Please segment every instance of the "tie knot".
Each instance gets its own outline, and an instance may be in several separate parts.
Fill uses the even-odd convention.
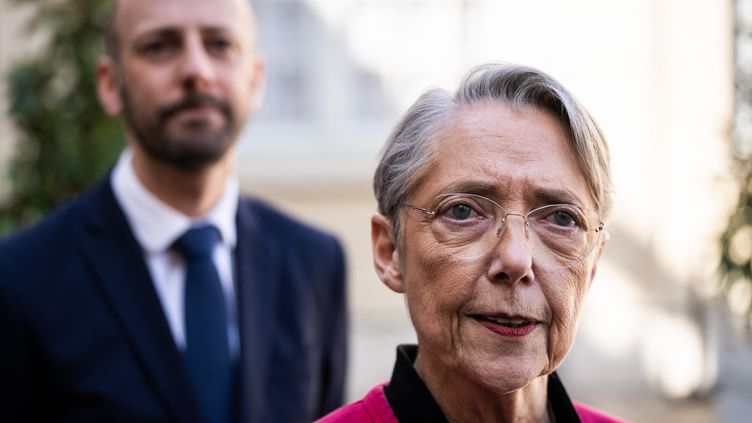
[[[195,227],[188,230],[179,238],[175,241],[174,246],[183,256],[188,261],[207,259],[211,259],[214,246],[216,245],[220,238],[220,234],[217,228],[211,224],[206,226]]]

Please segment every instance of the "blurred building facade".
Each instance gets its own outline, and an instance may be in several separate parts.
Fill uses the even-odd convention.
[[[560,80],[585,104],[602,126],[610,142],[616,188],[614,212],[608,221],[611,237],[584,312],[577,341],[562,370],[572,396],[635,421],[739,421],[732,410],[744,410],[749,403],[723,395],[728,384],[720,359],[728,345],[724,315],[711,300],[716,293],[717,237],[735,197],[729,171],[728,149],[733,112],[733,1],[635,0],[623,3],[592,0],[253,0],[258,17],[260,47],[267,61],[268,79],[263,107],[245,131],[237,166],[243,189],[263,197],[306,220],[330,229],[343,239],[348,250],[353,334],[349,398],[361,397],[371,385],[389,378],[396,344],[415,340],[402,299],[380,284],[371,267],[369,216],[376,210],[369,182],[382,144],[401,112],[425,89],[434,85],[452,89],[462,73],[473,65],[489,61],[517,62],[541,68]],[[0,4],[0,71],[5,71],[16,52],[5,2]],[[11,150],[9,125],[0,118],[0,157]],[[752,388],[732,382],[732,394]]]

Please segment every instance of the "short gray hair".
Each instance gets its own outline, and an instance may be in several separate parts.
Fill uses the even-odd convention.
[[[611,209],[612,180],[610,175],[609,152],[605,138],[594,119],[561,84],[545,73],[533,68],[519,65],[491,63],[475,67],[465,76],[454,94],[441,89],[432,89],[421,95],[400,120],[388,138],[374,176],[374,190],[379,212],[393,222],[395,242],[399,243],[399,211],[415,188],[424,177],[440,132],[456,114],[460,108],[490,100],[496,101],[515,107],[528,106],[551,113],[568,133],[571,147],[579,167],[584,175],[588,189],[595,203],[597,212],[603,221]]]

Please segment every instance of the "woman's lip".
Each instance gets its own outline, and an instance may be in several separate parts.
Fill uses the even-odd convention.
[[[534,331],[537,327],[538,323],[533,321],[529,321],[521,327],[510,327],[494,322],[487,320],[476,319],[476,321],[482,325],[487,329],[499,335],[510,337],[523,337]]]
[[[469,316],[489,330],[496,334],[508,337],[523,337],[535,330],[540,323],[537,319],[522,315],[502,313],[495,312],[493,313],[487,313],[473,314]]]
[[[479,313],[472,313],[468,315],[473,318],[478,319],[497,320],[495,319],[525,321],[529,322],[538,323],[541,321],[533,317],[528,316],[519,314],[512,314],[500,312],[493,312],[489,313],[481,312]]]

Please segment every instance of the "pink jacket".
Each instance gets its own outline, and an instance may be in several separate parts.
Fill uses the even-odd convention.
[[[363,399],[344,406],[321,418],[317,423],[399,423],[389,405],[383,390],[386,382],[371,389]],[[582,422],[583,423],[622,423],[623,421],[603,413],[588,406],[575,402],[574,406]]]

